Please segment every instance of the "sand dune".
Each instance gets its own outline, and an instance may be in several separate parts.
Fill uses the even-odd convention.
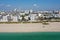
[[[51,22],[53,23],[49,23],[49,25],[44,25],[40,23],[30,23],[22,24],[24,23],[18,24],[0,24],[0,32],[60,32],[60,22]]]

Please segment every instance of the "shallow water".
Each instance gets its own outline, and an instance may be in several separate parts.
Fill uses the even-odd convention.
[[[60,32],[33,32],[27,33],[29,32],[25,33],[0,33],[0,40],[60,40]]]

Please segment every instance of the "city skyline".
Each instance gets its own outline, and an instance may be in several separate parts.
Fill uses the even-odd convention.
[[[27,10],[31,9],[36,10],[60,10],[60,0],[0,0],[0,10],[11,10],[16,8],[19,9]]]

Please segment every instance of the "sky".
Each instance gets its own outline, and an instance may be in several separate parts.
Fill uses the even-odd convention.
[[[35,10],[60,10],[60,0],[0,0],[0,10],[11,10],[17,8],[17,9],[28,10],[32,9]]]

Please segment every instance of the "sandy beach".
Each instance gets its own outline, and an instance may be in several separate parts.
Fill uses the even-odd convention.
[[[51,22],[53,23],[49,23],[49,25],[44,25],[41,23],[28,23],[24,24],[26,23],[16,24],[0,24],[0,32],[60,32],[60,22]]]

